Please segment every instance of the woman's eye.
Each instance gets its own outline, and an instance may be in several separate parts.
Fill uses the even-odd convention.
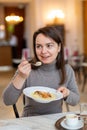
[[[43,47],[40,45],[36,45],[37,50],[38,49]]]
[[[52,48],[53,46],[53,44],[48,44],[47,46],[48,48]]]

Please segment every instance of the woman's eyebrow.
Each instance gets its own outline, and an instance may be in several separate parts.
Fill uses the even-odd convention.
[[[55,44],[52,42],[47,42],[44,44]],[[36,42],[36,45],[40,45],[42,43]]]
[[[55,44],[52,42],[47,42],[49,43],[45,43],[48,44]]]

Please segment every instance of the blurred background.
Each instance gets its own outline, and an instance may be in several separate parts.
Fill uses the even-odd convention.
[[[32,42],[32,38],[34,31],[35,31],[39,28],[44,26],[55,25],[59,30],[61,34],[64,44],[65,48],[64,54],[66,62],[67,61],[71,64],[75,71],[76,77],[81,94],[81,101],[86,102],[87,102],[87,99],[85,98],[86,90],[86,82],[87,72],[85,75],[84,70],[86,73],[86,70],[87,64],[85,64],[85,68],[83,62],[86,62],[84,57],[87,55],[87,1],[85,0],[0,0],[0,115],[1,119],[4,118],[9,118],[14,117],[14,112],[12,115],[11,111],[13,112],[11,107],[7,107],[3,104],[2,97],[2,93],[4,89],[7,85],[11,79],[12,75],[13,76],[18,64],[20,63],[21,58],[23,55],[27,55],[28,57],[32,57],[33,55]],[[23,108],[22,107],[19,102],[19,106],[21,110]]]

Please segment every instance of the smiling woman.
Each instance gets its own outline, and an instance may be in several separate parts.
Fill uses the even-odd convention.
[[[42,63],[47,63],[45,64],[53,62],[54,58],[55,60],[57,56],[60,51],[61,47],[60,45],[58,46],[56,42],[50,38],[43,35],[44,34],[39,34],[36,39],[36,51],[38,58]]]
[[[80,99],[79,92],[75,78],[75,75],[73,70],[70,65],[65,63],[64,58],[64,44],[61,39],[59,32],[55,26],[51,26],[47,27],[48,26],[41,28],[36,31],[33,36],[33,43],[35,58],[34,56],[35,61],[40,61],[42,64],[40,66],[33,68],[32,67],[30,61],[29,63],[25,57],[18,66],[18,73],[5,90],[3,94],[4,103],[7,105],[11,105],[16,103],[19,97],[22,92],[23,91],[25,95],[25,104],[22,117],[23,116],[30,116],[46,114],[54,113],[58,113],[62,112],[62,109],[63,99],[69,104],[73,106],[77,105]],[[36,89],[37,87],[36,86],[46,86],[48,87],[48,91],[46,88],[40,89],[39,88],[34,91],[30,90],[31,91],[24,91],[27,89],[34,88],[30,86],[34,86]],[[42,98],[42,95],[44,95],[45,98]],[[40,95],[37,97],[38,93]],[[48,98],[45,97],[49,97],[49,101]],[[50,98],[51,95],[52,98]],[[45,103],[45,105],[42,104]],[[33,92],[33,97],[32,95]],[[36,97],[35,95],[36,93]]]

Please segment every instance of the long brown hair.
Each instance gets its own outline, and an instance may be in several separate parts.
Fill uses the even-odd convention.
[[[61,79],[60,84],[63,84],[65,80],[66,75],[65,70],[65,66],[64,68],[65,63],[64,58],[64,45],[62,39],[58,30],[56,27],[57,26],[47,26],[42,28],[41,28],[36,31],[33,36],[33,45],[34,53],[36,60],[39,60],[36,54],[36,51],[35,47],[36,39],[37,35],[41,33],[46,36],[52,38],[57,44],[61,46],[61,49],[57,56],[56,61],[56,65],[57,69],[60,69],[59,73],[60,72]]]

